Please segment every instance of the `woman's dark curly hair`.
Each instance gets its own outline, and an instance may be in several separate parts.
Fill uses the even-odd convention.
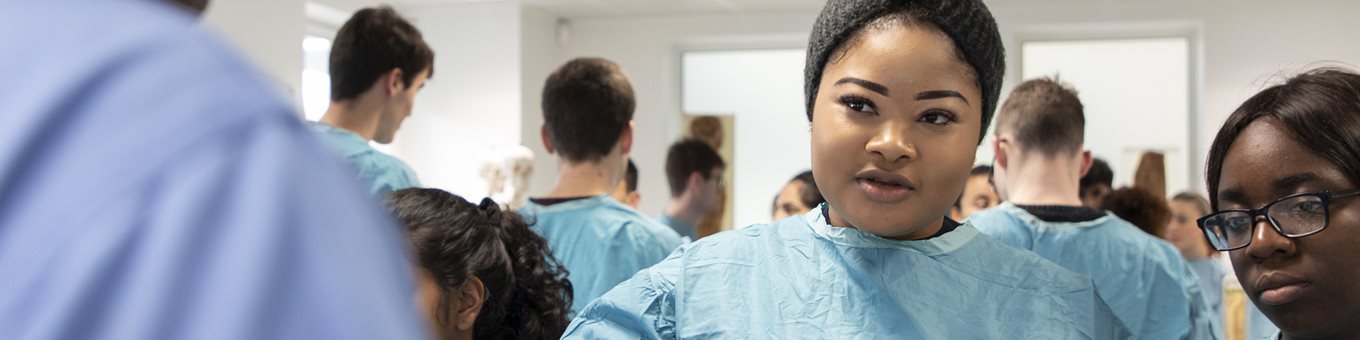
[[[530,229],[528,224],[516,213],[501,211],[497,203],[485,198],[480,205],[474,205],[461,197],[441,190],[416,188],[396,191],[388,195],[388,204],[404,227],[419,264],[431,273],[440,289],[439,304],[432,312],[442,334],[451,328],[449,297],[470,278],[475,276],[482,281],[486,289],[486,297],[481,311],[474,324],[474,337],[478,339],[558,339],[570,321],[567,317],[572,298],[572,289],[565,269],[551,254],[545,240]]]

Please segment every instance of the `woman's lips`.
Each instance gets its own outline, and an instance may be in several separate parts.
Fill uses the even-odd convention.
[[[856,175],[855,179],[861,190],[870,200],[885,203],[897,202],[905,198],[907,195],[916,190],[914,184],[904,176],[897,174],[879,170],[864,171]]]
[[[1261,303],[1273,306],[1283,305],[1294,301],[1300,298],[1309,286],[1309,282],[1286,274],[1274,273],[1268,273],[1259,277],[1256,281],[1256,286],[1259,293],[1259,299]]]

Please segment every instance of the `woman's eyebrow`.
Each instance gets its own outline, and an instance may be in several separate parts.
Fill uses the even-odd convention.
[[[1276,180],[1269,184],[1274,192],[1288,192],[1292,191],[1299,186],[1306,183],[1321,180],[1321,178],[1312,173],[1299,173],[1287,176]],[[1229,202],[1241,204],[1245,204],[1249,201],[1243,187],[1232,187],[1221,190],[1218,195],[1220,202]]]
[[[855,84],[869,90],[880,94],[884,96],[889,96],[887,87],[883,85],[868,80],[851,77],[844,77],[834,83],[836,86],[847,83]]]
[[[1228,202],[1240,204],[1245,204],[1247,200],[1244,190],[1239,187],[1231,187],[1233,188],[1222,189],[1218,194],[1218,199],[1220,207],[1223,203]]]
[[[1272,183],[1275,190],[1281,192],[1289,191],[1301,185],[1306,183],[1321,180],[1318,176],[1312,173],[1299,173],[1281,178]]]
[[[949,90],[936,90],[932,91],[924,91],[917,94],[915,98],[917,100],[929,100],[945,98],[957,98],[961,100],[966,104],[971,105],[965,97],[960,92]]]

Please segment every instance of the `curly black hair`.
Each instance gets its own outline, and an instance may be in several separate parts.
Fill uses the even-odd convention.
[[[483,282],[487,292],[482,309],[474,324],[473,334],[476,339],[558,339],[569,323],[568,315],[572,297],[572,290],[567,271],[552,255],[545,240],[530,229],[529,225],[516,213],[502,211],[494,201],[485,198],[480,205],[475,205],[459,196],[437,189],[412,188],[392,192],[387,199],[389,206],[403,226],[420,265],[431,273],[440,288],[439,304],[432,312],[442,334],[450,328],[449,299],[455,289],[474,276]]]

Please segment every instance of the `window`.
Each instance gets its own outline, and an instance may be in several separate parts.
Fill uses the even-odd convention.
[[[302,74],[301,90],[304,118],[310,121],[318,121],[328,108],[330,100],[329,56],[332,43],[331,39],[310,35],[303,38],[302,45],[304,53],[304,62]]]

